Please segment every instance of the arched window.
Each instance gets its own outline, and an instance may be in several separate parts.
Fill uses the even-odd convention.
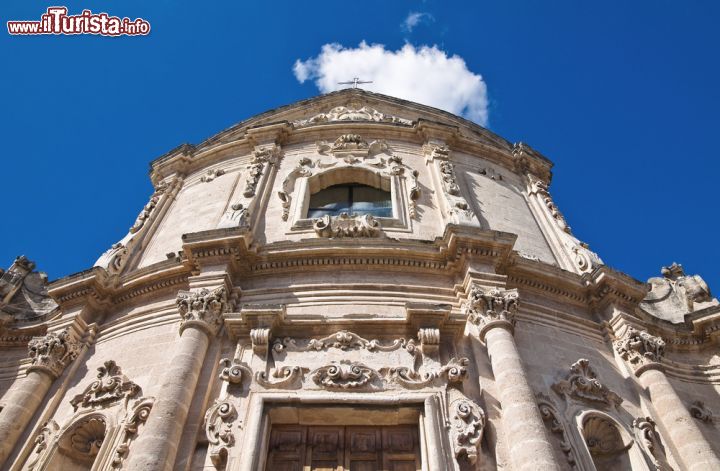
[[[391,192],[358,183],[334,184],[311,195],[307,214],[307,218],[319,218],[327,215],[336,216],[345,213],[351,215],[358,215],[369,214],[375,217],[392,217]]]

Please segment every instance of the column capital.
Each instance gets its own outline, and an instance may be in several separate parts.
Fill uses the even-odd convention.
[[[660,363],[664,354],[665,348],[665,341],[660,337],[652,335],[644,330],[639,330],[629,325],[622,335],[614,343],[614,347],[616,351],[620,356],[633,370],[636,376],[640,376],[643,372],[652,369],[664,369]]]
[[[211,337],[215,336],[218,332],[222,324],[222,315],[226,310],[227,305],[224,286],[213,290],[205,288],[193,291],[180,291],[177,296],[176,302],[180,316],[182,317],[180,328],[180,336],[188,327],[195,327],[201,329]]]
[[[64,330],[59,332],[49,332],[45,336],[33,337],[28,344],[28,352],[32,363],[27,371],[42,371],[48,374],[54,379],[60,376],[65,368],[77,355],[79,349],[79,345],[71,340],[68,330]]]
[[[468,315],[468,321],[478,326],[480,339],[483,340],[487,331],[498,326],[514,333],[515,317],[519,300],[518,289],[509,289],[487,288],[474,284],[470,288],[468,299],[464,305],[462,310]]]

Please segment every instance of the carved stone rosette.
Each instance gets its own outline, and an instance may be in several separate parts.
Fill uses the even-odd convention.
[[[233,425],[238,416],[237,411],[233,404],[226,400],[217,400],[213,406],[207,412],[205,418],[205,430],[208,441],[210,445],[209,449],[209,453],[211,460],[216,467],[220,467],[227,461],[228,448],[234,446],[235,442],[235,437],[233,433]]]
[[[614,347],[617,352],[633,369],[638,377],[646,369],[653,367],[659,367],[665,348],[665,342],[659,337],[654,336],[645,331],[641,331],[629,326],[621,337],[615,342]]]
[[[515,317],[519,300],[519,295],[517,289],[511,289],[507,290],[495,288],[487,289],[477,285],[473,284],[471,288],[467,301],[464,306],[464,310],[468,317],[468,321],[476,325],[480,328],[480,339],[484,338],[484,334],[490,328],[494,326],[503,326],[512,332],[515,324]]]
[[[466,398],[454,400],[450,405],[449,410],[451,415],[450,426],[455,457],[458,459],[465,456],[472,465],[476,463],[485,425],[485,415],[481,408],[472,401]]]
[[[126,398],[133,397],[139,393],[140,389],[138,385],[131,381],[122,373],[121,368],[112,360],[104,362],[104,365],[98,368],[97,380],[93,381],[81,394],[75,396],[70,402],[76,411],[79,407],[87,408],[104,405],[110,403]]]
[[[615,393],[611,391],[598,380],[595,371],[591,368],[587,359],[580,359],[571,365],[570,371],[566,378],[554,384],[552,387],[558,394],[589,402],[599,403],[605,405],[615,407],[622,403],[622,399]]]
[[[203,289],[194,292],[190,291],[182,291],[178,294],[176,302],[180,314],[182,318],[180,329],[181,334],[187,327],[196,326],[202,329],[212,336],[216,335],[220,328],[222,321],[222,314],[225,310],[226,306],[225,295],[225,289],[222,287],[211,291],[207,289]]]
[[[355,216],[351,216],[347,213],[343,213],[338,216],[331,216],[327,215],[323,217],[315,219],[312,226],[319,237],[330,238],[346,238],[375,237],[380,234],[380,223],[371,215],[367,214]]]
[[[27,371],[39,370],[50,374],[53,378],[57,378],[63,371],[66,366],[76,357],[79,347],[77,343],[70,341],[68,330],[57,332],[53,332],[41,337],[35,337],[28,343],[28,351],[31,361],[31,365]]]

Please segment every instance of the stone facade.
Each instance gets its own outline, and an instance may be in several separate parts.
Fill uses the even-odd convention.
[[[720,306],[700,276],[687,276],[677,264],[662,269],[662,276],[642,283],[612,269],[575,236],[549,193],[551,162],[525,144],[512,144],[472,123],[436,109],[352,88],[287,106],[246,120],[196,146],[182,145],[151,163],[154,191],[125,236],[109,248],[89,270],[48,283],[29,260],[20,256],[0,281],[0,468],[10,470],[160,470],[391,469],[400,470],[579,469],[688,470],[720,469],[720,356]],[[363,185],[387,194],[388,214],[343,213],[309,217],[311,197],[335,185]]]

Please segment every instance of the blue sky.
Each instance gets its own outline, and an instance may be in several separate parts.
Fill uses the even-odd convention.
[[[363,40],[395,52],[407,43],[417,48],[426,45],[462,58],[469,72],[480,75],[487,88],[488,128],[511,141],[525,141],[555,162],[552,195],[577,235],[599,253],[606,263],[641,280],[659,274],[660,267],[678,261],[691,273],[699,273],[720,293],[720,261],[717,181],[720,157],[715,141],[720,125],[720,27],[720,3],[708,1],[577,2],[492,1],[235,2],[131,1],[118,2],[67,2],[71,14],[84,9],[149,20],[153,30],[148,37],[51,36],[15,37],[0,33],[2,162],[4,212],[0,229],[0,266],[8,267],[16,255],[25,254],[53,279],[88,268],[102,252],[124,235],[150,194],[148,162],[183,142],[197,143],[246,117],[320,93],[311,79],[299,84],[292,65],[318,56],[323,45],[333,43],[355,49]],[[1,20],[35,20],[53,3],[4,1],[0,8]],[[425,14],[410,32],[403,24],[412,12]]]

